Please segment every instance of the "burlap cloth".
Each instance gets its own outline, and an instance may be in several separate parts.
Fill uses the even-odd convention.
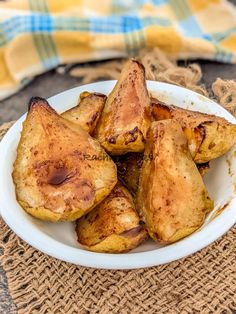
[[[193,255],[178,261],[165,265],[146,269],[123,271],[100,270],[82,267],[59,261],[36,250],[17,237],[6,225],[1,218],[0,223],[0,250],[2,247],[1,264],[6,272],[10,293],[19,313],[50,313],[54,314],[113,313],[182,313],[232,313],[236,308],[236,249],[235,245],[236,231],[236,225],[220,239],[208,247]],[[180,68],[173,62],[165,58],[158,50],[142,53],[140,57],[146,68],[148,78],[174,83],[185,86],[208,96],[208,92],[199,84],[201,77],[201,70],[199,66],[194,64],[187,68]],[[213,84],[210,96],[216,98],[225,107],[235,114],[236,102],[236,83],[232,81],[223,81],[219,79]],[[101,77],[117,77],[120,67],[120,62],[107,63],[103,72],[101,67],[94,70],[90,76],[84,77],[87,81]],[[0,129],[0,137],[1,139],[12,123],[3,125]],[[73,75],[83,75],[80,70],[87,72],[82,68],[75,68]]]

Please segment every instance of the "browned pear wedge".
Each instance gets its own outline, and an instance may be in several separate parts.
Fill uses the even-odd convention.
[[[153,156],[149,159],[144,159],[139,181],[139,187],[137,195],[137,207],[145,223],[150,235],[154,240],[166,243],[172,243],[190,234],[199,228],[203,224],[206,214],[213,209],[213,203],[209,197],[201,176],[189,152],[187,140],[179,123],[173,120],[162,120],[164,121],[153,122],[149,131],[144,155]]]
[[[127,153],[127,154],[120,156],[114,156],[113,160],[116,163],[118,176],[119,180],[124,184],[131,193],[134,197],[135,196],[138,188],[138,186],[140,171],[142,164],[144,156],[143,153]]]
[[[214,115],[210,115],[194,111],[184,109],[174,106],[169,106],[161,102],[156,99],[152,99],[152,114],[155,120],[174,119],[180,123],[188,140],[189,149],[193,158],[196,163],[205,163],[226,153],[236,142],[236,125],[232,124],[223,118]]]
[[[95,131],[95,136],[106,150],[113,155],[120,155],[129,152],[142,152],[144,149],[145,140],[147,131],[150,125],[150,121],[151,117],[150,112],[150,100],[146,85],[145,74],[144,67],[137,61],[132,59],[127,62],[122,71],[119,79],[111,93],[109,95]]]
[[[97,252],[116,253],[126,252],[136,247],[147,238],[147,232],[144,228],[143,224],[140,220],[135,208],[132,197],[126,188],[119,183],[118,183],[106,199],[90,212],[77,221],[76,230],[78,241],[83,247],[89,250]]]
[[[53,110],[45,99],[36,97],[31,99],[27,117],[23,124],[23,128],[17,151],[17,156],[14,164],[13,179],[15,184],[17,200],[24,209],[31,215],[43,220],[54,221],[70,221],[75,220],[88,212],[104,199],[111,192],[117,181],[116,167],[114,163],[101,147],[99,143],[80,127],[64,119]]]
[[[66,119],[80,126],[87,132],[90,134],[92,134],[95,128],[99,118],[101,114],[107,97],[104,94],[96,93],[83,92],[80,96],[80,100],[77,106],[74,107],[62,113],[61,116]]]

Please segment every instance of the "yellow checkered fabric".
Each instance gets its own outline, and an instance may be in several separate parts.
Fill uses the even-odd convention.
[[[186,59],[201,58],[236,63],[236,8],[225,0],[112,0],[11,0],[0,3],[0,100],[17,91],[36,75],[53,68],[63,63],[80,62],[132,55],[144,47],[158,47],[172,57],[178,59]]]

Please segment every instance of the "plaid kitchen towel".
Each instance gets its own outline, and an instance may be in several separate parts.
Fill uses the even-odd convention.
[[[194,58],[205,58],[218,61],[236,63],[236,11],[232,4],[224,0],[72,0],[11,0],[0,2],[0,100],[17,91],[36,75],[53,68],[62,63],[81,62],[133,55],[141,48],[157,46],[170,56],[177,59]]]

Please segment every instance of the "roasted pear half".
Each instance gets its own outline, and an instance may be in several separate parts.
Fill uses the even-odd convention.
[[[122,71],[119,79],[111,93],[109,95],[95,131],[95,136],[106,150],[113,155],[121,155],[130,152],[142,152],[144,148],[146,134],[149,127],[151,118],[150,111],[150,100],[146,85],[145,74],[144,67],[137,61],[133,59],[127,62]]]
[[[97,93],[82,92],[80,96],[80,100],[77,106],[74,107],[68,110],[61,114],[62,117],[80,126],[87,132],[90,134],[92,134],[95,128],[99,118],[101,114],[107,97],[103,94]]]
[[[117,181],[116,167],[114,163],[101,147],[99,143],[95,140],[79,126],[65,120],[52,109],[45,99],[36,97],[31,100],[27,117],[23,124],[23,128],[17,151],[17,156],[14,164],[13,179],[15,184],[17,200],[24,209],[31,215],[43,220],[54,221],[70,221],[75,220],[85,214],[93,208],[109,194],[115,185]]]
[[[113,160],[116,163],[118,176],[119,180],[126,186],[133,196],[135,196],[138,188],[139,177],[142,164],[144,156],[143,153],[127,153],[127,154],[120,156],[114,156]]]
[[[173,120],[165,120],[152,123],[148,136],[145,152],[145,154],[152,157],[143,161],[139,182],[139,187],[137,195],[137,207],[141,215],[145,222],[150,235],[154,240],[166,243],[172,243],[192,233],[203,224],[205,216],[213,207],[213,203],[209,197],[201,176],[192,158],[188,148],[187,140],[179,123]]]
[[[89,250],[97,252],[116,253],[126,252],[136,247],[147,238],[147,232],[144,228],[143,224],[140,220],[138,215],[135,209],[133,200],[127,189],[119,183],[118,183],[106,199],[90,212],[78,220],[76,226],[76,230],[78,241],[83,247]]]
[[[155,99],[152,99],[152,114],[155,120],[174,119],[180,123],[187,138],[190,152],[193,158],[196,163],[205,163],[224,154],[226,152],[233,146],[236,141],[236,125],[232,124],[223,118],[214,115],[210,115],[194,111],[184,109],[174,106],[169,106]]]

